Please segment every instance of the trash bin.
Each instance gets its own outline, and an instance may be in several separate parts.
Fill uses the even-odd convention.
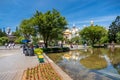
[[[29,56],[28,48],[27,44],[23,44],[22,48],[23,46],[23,54],[25,54],[25,56]]]
[[[44,58],[39,58],[39,63],[43,63],[44,62]]]
[[[29,56],[29,48],[25,48],[27,49],[24,51],[25,56]]]
[[[34,56],[34,49],[33,48],[29,48],[29,56]]]

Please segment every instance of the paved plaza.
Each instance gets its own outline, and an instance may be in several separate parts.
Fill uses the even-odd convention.
[[[38,64],[38,62],[36,58],[36,56],[31,57],[25,56],[21,53],[23,51],[21,49],[17,48],[13,49],[4,49],[0,50],[0,54],[2,54],[2,58],[1,56],[0,59],[0,80],[21,80],[22,74],[23,76],[23,71],[29,67],[30,67],[34,66]],[[3,56],[4,53],[6,55]]]

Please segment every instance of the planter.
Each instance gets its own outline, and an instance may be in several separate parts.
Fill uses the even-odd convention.
[[[40,63],[44,63],[44,58],[38,58],[39,62]]]
[[[35,48],[37,49],[34,49],[34,53],[37,54],[42,54],[43,52],[43,50],[39,48]]]
[[[54,69],[50,63],[42,63],[32,68],[28,68],[28,69],[24,71],[23,75],[22,80],[63,80],[61,76],[55,71],[57,70],[54,70]]]

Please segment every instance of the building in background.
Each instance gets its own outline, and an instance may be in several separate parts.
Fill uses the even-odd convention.
[[[79,30],[74,24],[71,30],[71,38],[75,38],[73,37],[79,36]]]
[[[64,38],[67,39],[71,39],[72,33],[70,30],[71,29],[66,29],[64,32]]]
[[[12,35],[12,33],[10,27],[7,27],[6,32],[9,42],[14,42],[14,41],[16,37],[17,36]]]
[[[73,27],[70,29],[66,29],[64,32],[64,37],[65,39],[69,39],[69,40],[77,36],[79,36],[79,30],[73,23]]]

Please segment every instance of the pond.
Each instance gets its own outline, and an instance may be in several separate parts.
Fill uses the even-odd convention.
[[[110,49],[112,48],[103,49],[105,48],[97,48],[93,49],[87,49],[83,50],[85,49],[78,50],[62,53],[54,53],[46,54],[59,66],[69,75],[75,80],[98,80],[99,77],[99,80],[106,80],[103,78],[107,78],[106,79],[107,80],[108,77],[109,78],[115,80],[120,80],[120,48]],[[102,77],[105,76],[107,77]]]

